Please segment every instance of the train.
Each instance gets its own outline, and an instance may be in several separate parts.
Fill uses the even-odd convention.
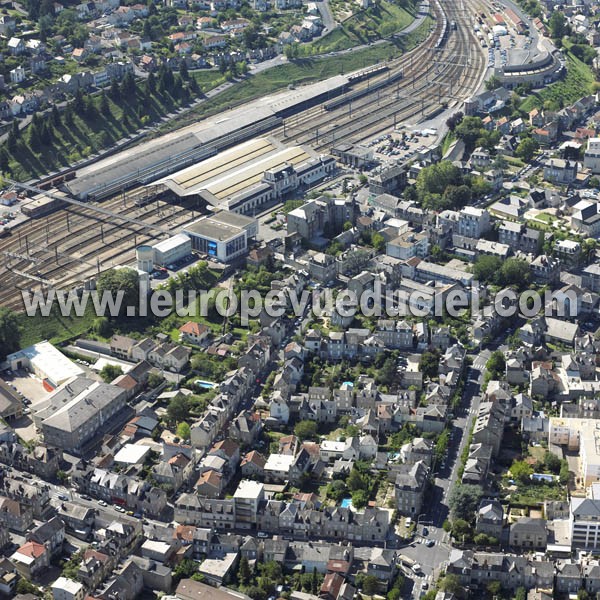
[[[402,79],[403,77],[403,71],[400,71],[392,75],[387,78],[371,85],[369,87],[347,93],[340,97],[328,102],[323,105],[324,110],[330,111],[380,89],[384,88],[393,83]]]

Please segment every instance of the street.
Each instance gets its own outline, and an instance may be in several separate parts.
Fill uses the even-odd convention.
[[[424,577],[418,577],[405,571],[405,575],[412,577],[414,581],[411,597],[417,599],[424,590],[423,584],[431,585],[445,566],[449,558],[451,548],[448,542],[449,535],[442,527],[449,514],[448,500],[451,490],[457,481],[461,455],[468,442],[469,433],[480,405],[480,392],[484,369],[490,353],[487,349],[473,357],[473,366],[468,368],[461,403],[455,412],[455,418],[452,424],[451,435],[446,457],[438,471],[434,473],[434,481],[423,513],[418,515],[416,533],[414,542],[407,546],[399,548],[400,553],[414,560],[421,565]],[[425,543],[429,539],[435,544],[428,548]],[[422,535],[424,525],[428,530],[427,536]]]

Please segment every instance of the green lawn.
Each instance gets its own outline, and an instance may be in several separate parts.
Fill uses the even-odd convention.
[[[160,128],[157,135],[196,123],[198,119],[206,117],[274,92],[285,90],[291,85],[299,85],[317,82],[337,75],[347,73],[398,57],[418,44],[427,34],[430,22],[426,20],[418,29],[402,39],[376,45],[340,56],[312,58],[301,58],[251,76],[187,113],[170,121]]]
[[[95,316],[93,313],[93,307],[90,302],[89,308],[84,316],[80,317],[73,316],[65,317],[61,316],[58,311],[54,311],[50,316],[46,317],[39,315],[33,317],[29,317],[23,313],[19,313],[17,316],[19,322],[20,342],[21,347],[26,347],[46,339],[55,344],[58,344],[81,335],[87,332],[91,329]]]
[[[556,82],[548,86],[539,92],[532,93],[519,107],[520,111],[528,112],[535,108],[542,108],[546,102],[551,108],[556,110],[573,103],[584,95],[592,93],[595,80],[593,73],[590,67],[568,52],[567,55],[567,74],[564,80]]]
[[[194,78],[198,84],[201,91],[205,93],[218,86],[226,82],[226,77],[218,71],[214,70],[199,70],[195,71],[191,71],[190,76]]]
[[[302,54],[307,56],[342,50],[373,41],[377,39],[385,38],[406,28],[414,19],[414,8],[412,4],[406,8],[392,2],[382,0],[380,3],[347,19],[342,26],[329,33],[319,40],[301,47]]]

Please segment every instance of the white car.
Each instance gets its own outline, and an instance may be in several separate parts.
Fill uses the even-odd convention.
[[[108,505],[104,500],[100,500],[99,499],[98,504],[103,507],[107,507]]]

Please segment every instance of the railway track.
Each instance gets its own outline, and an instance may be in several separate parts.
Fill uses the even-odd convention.
[[[285,123],[278,131],[284,141],[302,144],[309,144],[319,151],[342,141],[357,142],[395,125],[399,121],[442,107],[449,95],[461,99],[473,92],[485,67],[485,58],[478,44],[474,45],[470,27],[465,22],[449,35],[443,35],[449,21],[461,22],[461,9],[454,2],[447,2],[442,6],[446,16],[442,18],[438,12],[436,26],[423,46],[414,50],[408,60],[401,60],[389,69],[388,76],[404,71],[404,78],[390,90],[385,89],[328,111],[323,105],[314,108]],[[446,38],[443,50],[434,50],[441,38]],[[460,57],[465,58],[462,65]],[[452,59],[458,56],[459,61]]]
[[[342,141],[358,142],[396,123],[439,106],[443,96],[442,89],[451,80],[455,97],[471,92],[485,63],[479,44],[473,44],[470,38],[471,30],[465,22],[449,35],[443,32],[451,20],[461,23],[460,8],[451,0],[446,0],[441,4],[435,0],[431,5],[436,21],[424,43],[396,60],[386,63],[387,72],[352,86],[354,91],[402,73],[403,77],[393,85],[365,95],[348,104],[325,111],[322,105],[308,109],[286,120],[285,124],[275,127],[270,133],[289,143],[309,144],[319,151]],[[89,277],[96,265],[103,267],[131,262],[134,258],[136,245],[157,239],[161,235],[124,222],[116,223],[88,207],[70,206],[44,218],[31,220],[18,227],[12,236],[0,240],[0,252],[12,251],[17,255],[29,255],[35,262],[14,257],[1,261],[0,279],[7,284],[0,289],[0,304],[18,310],[23,310],[20,290],[39,290],[43,284],[12,273],[13,269],[56,283],[59,289],[71,289]],[[102,202],[102,206],[114,212],[171,228],[179,227],[198,216],[188,204],[173,205],[161,200],[142,207],[134,205],[134,200],[144,188],[138,187]],[[466,56],[464,65],[454,61],[452,56]],[[436,49],[443,38],[443,49]]]
[[[135,245],[158,239],[156,233],[150,230],[143,231],[129,224],[111,222],[108,217],[100,215],[91,208],[69,207],[42,219],[30,220],[18,228],[13,235],[0,241],[0,252],[12,251],[16,254],[31,256],[36,262],[11,258],[3,261],[0,273],[2,281],[11,283],[0,288],[0,304],[18,310],[23,309],[20,291],[41,289],[41,284],[16,275],[11,271],[16,270],[51,281],[56,281],[59,287],[66,288],[87,278],[93,265],[117,265],[120,261],[129,262],[135,257]],[[129,194],[103,202],[103,207],[127,216],[142,218],[150,224],[180,226],[195,219],[198,215],[189,204],[175,205],[160,201],[141,207],[133,205],[128,199],[133,198],[138,190],[132,190]]]

